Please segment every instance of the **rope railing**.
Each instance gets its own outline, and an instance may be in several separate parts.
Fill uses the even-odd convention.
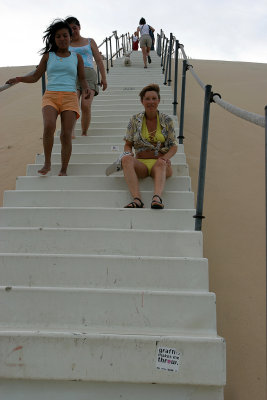
[[[212,100],[227,111],[237,116],[250,122],[260,126],[263,127],[265,126],[265,117],[262,116],[258,114],[247,111],[236,106],[223,100],[220,95],[216,94],[213,94],[213,96]],[[189,70],[203,90],[205,90],[205,84],[203,83],[195,72],[192,65],[188,64],[187,64]],[[183,45],[180,45],[180,48],[183,55],[183,58],[187,61],[188,59],[185,53]]]
[[[177,101],[178,71],[179,50],[181,51],[183,60],[183,65],[181,89],[180,114],[179,137],[179,143],[183,144],[184,112],[186,81],[186,73],[188,69],[199,85],[205,92],[203,116],[201,146],[199,170],[198,183],[198,190],[196,206],[195,225],[195,230],[202,230],[203,210],[205,176],[207,153],[210,106],[210,104],[213,102],[234,115],[261,127],[265,127],[265,132],[267,132],[267,106],[265,109],[265,116],[253,113],[240,108],[222,99],[220,94],[212,92],[212,86],[204,83],[195,72],[193,66],[189,63],[188,58],[184,50],[184,46],[170,33],[170,39],[166,37],[161,29],[157,42],[157,53],[161,60],[162,73],[165,74],[164,84],[167,85],[167,72],[169,72],[169,76],[168,83],[170,79],[171,70],[169,66],[172,62],[173,47],[175,42],[175,54],[174,59],[175,71],[173,111],[173,115],[176,115]],[[267,145],[266,147],[265,163],[266,177],[266,216],[267,214]],[[267,218],[266,220],[266,237],[267,235]],[[267,248],[266,250],[266,262],[267,260]],[[266,135],[266,144],[267,142],[267,133]]]

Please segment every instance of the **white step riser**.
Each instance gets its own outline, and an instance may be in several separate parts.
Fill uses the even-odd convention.
[[[62,287],[111,288],[109,289],[124,288],[143,290],[149,289],[154,290],[174,290],[208,292],[208,263],[206,259],[178,258],[160,258],[133,256],[134,257],[118,256],[100,256],[44,255],[7,254],[5,255],[0,255],[1,286],[16,286]]]
[[[44,179],[41,177],[19,177],[16,181],[16,190],[58,190],[62,189],[73,190],[80,190],[93,188],[95,190],[127,190],[127,185],[123,176],[117,176],[114,174],[108,177],[106,176],[85,176],[83,177],[79,176],[75,177],[69,176],[65,177],[51,176]],[[190,177],[173,177],[166,180],[165,188],[166,192],[170,190],[175,191],[191,191],[191,182]],[[140,186],[141,190],[152,190],[154,186],[153,178],[149,177],[140,181]]]
[[[79,139],[78,138],[72,142],[72,154],[89,154],[105,152],[112,152],[117,155],[118,154],[122,153],[124,149],[124,143],[122,143],[121,137],[116,138],[118,139],[113,139],[113,143],[91,144],[80,144],[78,143]],[[53,149],[53,153],[60,153],[61,151],[61,144],[54,144]],[[184,153],[184,149],[183,145],[179,145],[178,148],[177,153],[181,153],[182,154]]]
[[[117,112],[112,114],[113,115],[103,115],[103,114],[102,110],[101,113],[95,114],[94,115],[91,120],[91,123],[108,122],[114,122],[123,121],[126,123],[126,127],[128,123],[130,118],[125,112],[121,112],[118,110]],[[176,127],[178,127],[178,124],[177,117],[172,116],[172,119]],[[103,107],[101,108],[105,109],[105,104],[103,103],[99,103],[101,104],[96,104],[100,106],[103,104]],[[81,124],[79,119],[76,124],[76,126],[80,126]]]
[[[104,163],[90,164],[72,164],[70,163],[68,167],[67,174],[71,176],[72,175],[80,175],[84,176],[93,175],[105,175],[105,169],[111,164],[107,163],[103,164]],[[188,165],[186,164],[181,164],[179,165],[172,165],[173,176],[189,176]],[[38,170],[42,168],[43,164],[29,164],[27,167],[27,176],[38,176]],[[51,166],[51,170],[48,175],[55,175],[57,176],[60,170],[61,166],[60,164],[55,164]],[[122,171],[114,175],[122,176]],[[42,179],[46,179],[46,177],[42,177]]]
[[[120,255],[161,256],[166,253],[170,257],[203,257],[202,250],[202,236],[201,232],[171,231],[156,231],[128,230],[90,229],[50,229],[42,228],[38,229],[32,228],[0,228],[0,253],[20,253],[79,254]]]
[[[98,96],[94,98],[93,102],[96,104],[99,102],[106,101],[114,101],[118,102],[123,103],[124,99],[126,101],[131,100],[129,101],[136,100],[139,104],[140,102],[140,97],[139,95],[140,91],[135,91],[131,90],[127,91],[125,90],[121,90],[121,91],[115,94],[114,91],[110,92],[101,92]],[[164,93],[160,93],[160,102],[166,101],[172,103],[170,100],[170,92],[166,93],[162,92]]]
[[[124,110],[124,111],[128,111],[129,118],[134,114],[144,111],[144,108],[141,103],[137,103],[136,105],[126,104],[122,104],[118,105],[110,103],[104,106],[102,105],[98,105],[93,103],[92,106],[92,113],[99,110],[103,112],[104,115],[106,110],[113,110],[113,113]],[[171,103],[168,105],[161,104],[159,107],[159,111],[172,115],[173,106]],[[121,121],[117,121],[118,125]]]
[[[14,208],[0,208],[0,227],[51,227],[70,228],[74,227],[79,228],[96,228],[129,229],[135,229],[178,230],[194,230],[195,221],[193,217],[195,210],[168,210],[168,212],[160,213],[155,219],[155,214],[147,210],[139,210],[137,214],[128,209],[115,209],[111,211],[110,209],[84,208],[51,208],[47,207],[35,208]]]
[[[111,163],[115,162],[118,158],[119,152],[115,153],[116,152],[106,152],[108,153],[86,154],[72,154],[70,158],[70,162],[78,164],[79,163],[83,164],[86,163],[93,162],[91,163],[98,162],[104,162]],[[172,163],[181,164],[186,163],[186,158],[184,154],[178,153],[171,158]],[[54,163],[60,163],[61,161],[61,154],[55,153],[53,153],[51,157],[51,162]],[[44,163],[44,155],[42,154],[38,154],[40,155],[36,155],[35,163],[39,164]]]
[[[47,333],[43,338],[41,333],[36,333],[31,336],[29,331],[24,334],[11,335],[9,330],[6,334],[1,333],[0,350],[1,359],[6,361],[1,365],[0,377],[12,378],[50,379],[55,380],[60,379],[73,380],[118,382],[133,382],[144,383],[149,382],[170,384],[221,385],[225,384],[225,360],[224,353],[225,345],[222,339],[197,338],[193,339],[187,338],[154,336],[150,337],[126,336],[122,337],[114,335],[90,336],[80,333],[60,334],[56,335]],[[157,346],[174,348],[182,354],[181,361],[181,366],[178,373],[170,373],[156,369],[156,358]]]
[[[29,288],[13,288],[7,289],[0,287],[1,318],[0,327],[11,329],[37,329],[58,330],[67,329],[71,331],[87,332],[93,330],[104,333],[136,334],[197,335],[216,336],[216,320],[215,295],[208,293],[192,293],[140,291],[127,290],[89,289]],[[11,312],[16,309],[16,313]]]
[[[22,380],[12,379],[12,381],[6,380],[0,380],[0,389],[5,400],[48,400],[48,397],[58,400],[84,400],[88,398],[88,393],[90,393],[90,397],[95,400],[117,400],[119,399],[136,400],[137,397],[143,400],[171,400],[175,399],[184,400],[223,400],[223,388],[214,386],[202,387],[204,386],[175,385],[135,384],[98,382],[65,381],[29,380]]]
[[[35,191],[6,191],[4,194],[4,206],[13,207],[82,207],[97,207],[122,208],[133,200],[128,190],[121,191],[103,190],[97,190],[93,191],[89,190],[79,190]],[[169,209],[194,209],[194,196],[193,192],[164,192],[163,197],[165,207]],[[150,207],[153,194],[153,191],[147,192],[141,191],[142,197],[145,207]],[[151,212],[165,212],[162,210],[151,210]]]
[[[81,130],[77,129],[75,133],[76,133],[76,138],[72,140],[73,151],[76,146],[95,146],[100,148],[103,146],[107,146],[111,149],[112,144],[113,145],[118,145],[123,147],[124,141],[123,139],[125,132],[120,135],[116,136],[113,135],[107,136],[102,135],[94,136],[93,135],[89,129],[88,136],[81,136]],[[59,146],[57,147],[61,148],[60,138],[56,135],[54,138],[54,146]],[[184,145],[179,143],[178,148],[178,152],[183,153],[184,153]]]
[[[102,107],[104,110],[106,106],[114,105],[118,106],[118,112],[119,110],[121,105],[129,105],[129,109],[131,107],[139,106],[137,107],[143,107],[140,101],[140,98],[136,97],[137,98],[127,98],[129,97],[121,99],[122,98],[113,98],[112,100],[108,99],[100,98],[97,100],[93,101],[92,105],[92,109],[93,109],[97,106]],[[161,98],[160,101],[160,105],[161,107],[166,105],[168,106],[172,106],[172,100],[171,100],[168,95],[168,98]],[[92,122],[94,121],[94,117],[92,117]]]

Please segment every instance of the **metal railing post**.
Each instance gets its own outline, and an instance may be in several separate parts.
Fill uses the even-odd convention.
[[[106,38],[106,69],[107,73],[109,73],[109,69],[108,54],[108,38]]]
[[[112,48],[111,37],[109,37],[110,47],[110,53],[111,67],[113,67],[113,63],[112,52]]]
[[[168,74],[169,74],[168,79],[168,86],[171,86],[171,70],[172,64],[171,60],[173,44],[173,35],[174,34],[170,33],[170,37],[169,52],[169,66],[168,64],[169,69]]]
[[[42,94],[43,96],[46,90],[46,83],[45,72],[42,76]]]
[[[161,61],[162,73],[164,73],[164,68],[163,70],[164,66],[164,62],[165,46],[165,34],[163,38],[162,52],[161,57]]]
[[[168,40],[166,37],[166,42],[165,46],[164,55],[163,67],[162,72],[164,75],[166,63],[166,58],[168,61],[167,57],[168,45]]]
[[[167,56],[166,65],[165,74],[165,78],[163,84],[166,85],[167,85],[168,68],[169,64],[169,56]],[[171,47],[168,47],[168,52],[170,48]]]
[[[176,40],[175,46],[175,72],[174,81],[175,79],[174,88],[174,100],[172,104],[173,104],[173,115],[177,115],[177,103],[178,105],[177,99],[178,81],[178,60],[179,46],[179,42],[180,41]]]
[[[265,107],[265,204],[266,222],[266,238],[265,240],[267,241],[267,104]],[[266,244],[266,273],[267,271],[267,243]],[[267,306],[267,296],[266,298],[266,308]],[[267,278],[267,273],[266,276]]]
[[[99,87],[101,83],[100,80],[100,73],[98,65],[97,68],[97,84]]]
[[[202,219],[205,218],[203,215],[204,189],[205,185],[205,177],[206,167],[207,153],[208,137],[209,119],[210,111],[211,95],[211,91],[212,85],[206,85],[205,90],[204,109],[203,114],[202,137],[201,143],[200,162],[199,166],[198,187],[197,200],[196,211],[196,215],[193,217],[196,218],[195,225],[195,231],[201,231],[202,227]]]
[[[188,60],[183,60],[182,82],[181,93],[180,115],[179,136],[179,143],[182,144],[183,144],[183,140],[184,138],[183,134],[184,124],[184,110],[185,98],[186,80],[186,73],[188,68],[187,61]]]

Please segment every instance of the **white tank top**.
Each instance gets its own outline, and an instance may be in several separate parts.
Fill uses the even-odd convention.
[[[145,35],[149,35],[149,25],[147,24],[143,24],[145,25],[139,25],[140,32],[141,36]]]

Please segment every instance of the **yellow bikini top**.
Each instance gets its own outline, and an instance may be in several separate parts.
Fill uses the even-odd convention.
[[[142,125],[142,129],[141,133],[143,138],[152,144],[155,143],[161,142],[161,143],[165,142],[165,139],[161,131],[161,128],[159,120],[159,116],[157,113],[157,126],[156,130],[155,135],[152,136],[151,133],[148,132],[146,121],[146,117],[144,116]]]

